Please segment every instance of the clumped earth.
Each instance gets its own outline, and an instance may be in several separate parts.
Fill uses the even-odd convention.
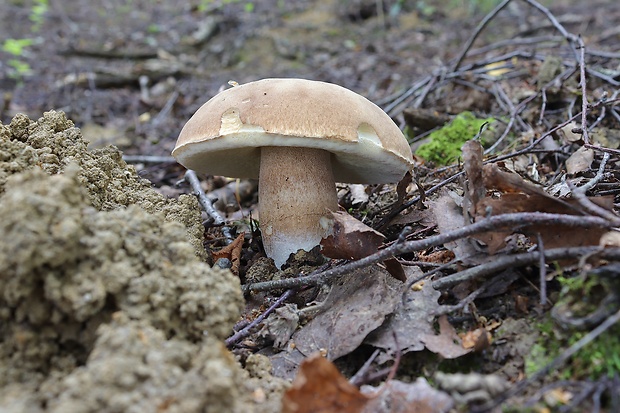
[[[210,267],[204,263],[202,225],[196,198],[187,195],[173,201],[156,192],[123,161],[118,150],[111,148],[89,151],[81,133],[63,113],[51,111],[35,122],[22,115],[15,117],[9,125],[0,125],[0,231],[5,239],[0,246],[0,411],[35,411],[80,412],[117,411],[122,412],[165,411],[191,412],[254,411],[261,407],[248,397],[257,388],[222,343],[240,314],[243,302],[239,282],[229,271]]]

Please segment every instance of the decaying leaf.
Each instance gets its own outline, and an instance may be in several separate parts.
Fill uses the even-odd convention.
[[[469,140],[461,147],[463,163],[467,179],[463,210],[467,212],[468,216],[473,217],[475,214],[476,205],[486,196],[486,189],[484,185],[482,172],[483,164],[483,150],[481,145],[477,141]]]
[[[340,211],[332,212],[333,218],[332,234],[321,241],[322,250],[321,251],[326,257],[337,259],[359,259],[377,252],[385,237],[381,234],[345,212]]]
[[[339,211],[332,212],[333,218],[333,223],[331,235],[321,240],[322,254],[330,258],[339,259],[347,259],[352,260],[364,258],[377,252],[383,243],[384,235],[361,222],[345,212]],[[400,281],[404,281],[404,273],[401,266],[394,258],[383,263],[392,276]]]
[[[456,194],[450,194],[444,190],[437,199],[433,201],[429,201],[429,209],[434,214],[437,225],[438,233],[444,233],[461,228],[467,224],[464,217],[461,209],[455,200]],[[471,263],[471,257],[475,256],[478,252],[474,247],[471,239],[463,238],[445,243],[445,247],[452,251],[457,259],[467,264]]]
[[[572,175],[589,169],[594,159],[594,150],[583,146],[576,151],[565,161],[567,173]]]
[[[577,201],[572,199],[563,199],[551,196],[541,188],[523,179],[517,174],[502,170],[498,164],[487,164],[482,167],[482,175],[485,189],[489,194],[476,202],[474,216],[476,220],[483,219],[488,216],[519,212],[542,212],[575,215],[579,215],[583,213],[582,209]],[[554,248],[574,246],[598,245],[601,235],[607,230],[599,228],[584,228],[579,230],[579,236],[575,237],[575,230],[562,225],[542,225],[529,226],[517,231],[528,236],[534,241],[539,233],[546,248]],[[499,228],[494,231],[476,235],[475,238],[485,243],[489,253],[493,254],[506,245],[505,239],[516,231],[512,228]],[[476,169],[480,166],[480,160],[473,156],[471,165],[466,165],[465,169],[476,183],[479,179],[479,173]],[[609,197],[594,197],[589,200],[610,210],[613,206],[613,199]]]
[[[331,362],[322,357],[319,353],[315,353],[307,359],[302,362],[298,373],[293,381],[291,388],[285,392],[282,402],[282,413],[361,413],[370,398],[361,393],[358,388],[348,382]]]
[[[454,406],[454,400],[447,394],[430,386],[424,378],[418,378],[414,383],[406,383],[396,380],[392,380],[377,388],[366,385],[361,388],[362,393],[371,396],[376,396],[368,401],[362,413],[440,413],[449,412]]]
[[[440,321],[440,335],[436,334],[433,325],[436,313],[440,308],[438,301],[441,293],[433,288],[430,282],[424,282],[423,287],[408,292],[405,303],[400,305],[394,314],[380,327],[371,334],[364,342],[386,351],[378,357],[377,362],[382,363],[392,359],[399,350],[402,354],[413,351],[420,351],[426,348],[447,358],[457,358],[471,351],[460,346],[460,338],[446,320]],[[419,276],[421,270],[417,269],[417,274],[410,274],[409,279]],[[397,340],[393,340],[396,333]]]
[[[239,273],[240,258],[245,235],[242,231],[232,243],[223,248],[218,251],[213,251],[212,253],[214,262],[222,258],[226,258],[230,260],[232,264],[230,269],[233,274],[238,275]]]
[[[280,349],[284,347],[298,326],[299,318],[299,312],[295,304],[286,304],[277,309],[267,318],[258,334],[259,336],[269,338],[274,341],[274,347]]]
[[[274,373],[278,377],[290,378],[304,358],[308,355],[320,350],[326,351],[328,360],[334,360],[356,349],[361,344],[368,334],[383,323],[387,315],[393,313],[402,295],[403,283],[395,280],[384,270],[377,266],[372,266],[368,268],[355,271],[342,277],[334,284],[325,301],[316,308],[317,313],[311,321],[293,334],[291,341],[287,349],[271,357]]]

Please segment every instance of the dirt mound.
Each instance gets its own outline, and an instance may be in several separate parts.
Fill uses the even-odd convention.
[[[80,132],[61,112],[49,112],[36,122],[19,115],[8,126],[0,125],[0,359],[0,411],[43,411],[43,405],[51,411],[154,411],[163,406],[169,411],[248,411],[240,395],[247,388],[245,373],[219,341],[228,335],[241,310],[243,301],[238,280],[228,271],[211,268],[202,261],[202,226],[196,200],[188,195],[172,201],[157,193],[122,161],[120,152],[113,148],[88,151]]]

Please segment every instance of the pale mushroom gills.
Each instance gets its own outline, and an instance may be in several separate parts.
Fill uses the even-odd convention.
[[[230,88],[218,94],[202,106],[185,125],[179,136],[173,155],[184,167],[208,174],[259,179],[259,223],[266,253],[280,268],[291,254],[300,249],[309,250],[318,245],[329,229],[328,216],[338,208],[335,182],[364,183],[381,183],[398,182],[413,165],[410,147],[400,130],[386,113],[363,97],[343,87],[323,82],[298,79],[266,79]]]

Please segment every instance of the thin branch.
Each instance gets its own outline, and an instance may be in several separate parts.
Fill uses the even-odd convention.
[[[611,222],[599,217],[580,216],[534,212],[527,213],[515,213],[493,216],[467,226],[451,231],[419,240],[408,241],[403,243],[396,243],[376,253],[366,257],[326,271],[315,272],[307,276],[288,279],[256,283],[242,286],[243,293],[255,292],[285,288],[284,289],[318,285],[343,274],[381,262],[397,255],[418,251],[483,232],[493,231],[507,227],[512,228],[516,232],[521,228],[544,224],[551,225],[562,225],[570,227],[589,228],[593,227],[604,228],[609,228],[620,225],[620,217]]]
[[[541,251],[532,251],[526,253],[510,255],[498,256],[492,261],[459,272],[434,281],[432,285],[436,289],[444,289],[449,288],[465,281],[488,277],[506,269],[533,264],[539,262],[541,255]],[[608,258],[620,259],[620,248],[615,248],[603,249],[597,246],[590,246],[588,247],[577,247],[548,249],[542,254],[546,260],[554,260],[570,258],[588,254],[599,253]]]
[[[588,104],[587,93],[587,86],[585,66],[585,45],[581,36],[579,36],[578,39],[580,51],[579,57],[580,79],[580,83],[582,95],[582,112],[581,123],[582,137],[585,144],[589,144],[590,142],[589,133],[587,123]]]
[[[274,311],[284,303],[287,299],[291,297],[296,290],[290,289],[284,292],[267,310],[266,310],[256,318],[250,323],[227,339],[225,341],[225,345],[229,348],[241,340],[247,337],[252,333],[253,329],[261,323]]]
[[[465,45],[463,49],[457,58],[451,69],[452,73],[453,72],[457,71],[465,57],[473,45],[475,41],[490,21],[503,9],[512,1],[510,0],[505,0],[498,5],[488,14],[482,20],[475,29],[473,33],[468,40]]]
[[[220,225],[222,226],[221,230],[226,239],[226,243],[227,245],[233,242],[235,238],[232,234],[230,227],[225,226],[226,222],[217,210],[213,206],[212,202],[206,195],[200,184],[200,182],[194,170],[186,170],[185,179],[187,180],[198,198],[199,203],[212,220],[215,225]]]

